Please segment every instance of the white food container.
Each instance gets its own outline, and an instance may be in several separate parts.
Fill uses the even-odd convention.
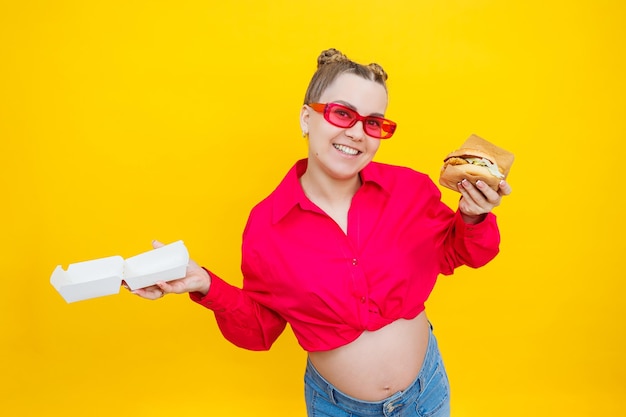
[[[50,278],[50,283],[68,303],[119,293],[122,282],[124,280],[131,290],[147,287],[153,285],[158,281],[168,281],[184,277],[189,259],[188,251],[182,241],[178,241],[159,248],[125,259],[120,256],[115,256],[71,264],[65,271],[59,264],[53,272]]]

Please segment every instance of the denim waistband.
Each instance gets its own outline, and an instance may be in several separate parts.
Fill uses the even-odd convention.
[[[307,360],[305,379],[308,378],[318,389],[326,394],[332,402],[348,411],[364,414],[381,415],[390,415],[396,410],[406,405],[414,403],[419,395],[425,387],[425,383],[436,370],[440,357],[436,339],[431,328],[426,352],[422,366],[415,380],[404,390],[398,392],[383,400],[373,402],[360,400],[345,394],[337,389],[320,375],[311,362]]]

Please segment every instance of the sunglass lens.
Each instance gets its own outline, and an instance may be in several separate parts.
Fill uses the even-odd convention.
[[[364,121],[364,129],[368,135],[373,136],[371,137],[379,138],[383,137],[382,133],[382,124],[380,120],[376,118],[366,118]]]
[[[355,113],[350,109],[339,105],[335,105],[328,109],[327,116],[328,121],[335,125],[339,127],[349,127],[354,124],[356,117]]]

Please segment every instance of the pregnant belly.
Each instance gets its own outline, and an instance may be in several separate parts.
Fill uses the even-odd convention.
[[[407,388],[415,379],[420,371],[427,348],[429,336],[429,324],[424,311],[411,320],[399,319],[380,329],[372,332],[366,331],[353,342],[333,350],[309,353],[309,358],[316,369],[324,378],[345,394],[364,401],[379,401]]]

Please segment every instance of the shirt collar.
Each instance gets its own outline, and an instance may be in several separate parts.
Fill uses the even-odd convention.
[[[298,161],[289,171],[273,193],[273,207],[272,222],[276,224],[295,206],[299,204],[303,209],[312,210],[319,210],[305,195],[299,180],[300,177],[305,173],[308,163],[308,159],[303,159]],[[388,179],[383,173],[383,164],[370,162],[360,173],[363,184],[362,187],[371,184],[376,188],[388,194],[392,185]]]

